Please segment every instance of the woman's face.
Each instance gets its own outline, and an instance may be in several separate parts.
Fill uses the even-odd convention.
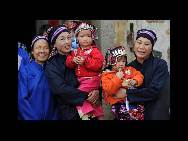
[[[78,37],[77,38],[80,45],[80,46],[84,48],[85,47],[87,47],[91,45],[93,41],[92,39],[92,35],[90,30],[83,30],[78,33]]]
[[[143,60],[147,59],[150,55],[152,51],[152,46],[151,41],[146,38],[142,37],[139,38],[135,41],[134,50],[136,56],[138,60]]]
[[[54,45],[57,49],[60,54],[68,54],[70,52],[71,48],[71,37],[69,33],[67,32],[62,32],[57,38]]]
[[[50,52],[49,45],[47,41],[43,39],[38,39],[40,40],[36,41],[34,45],[31,53],[33,54],[34,58],[37,63],[42,64],[48,59]]]

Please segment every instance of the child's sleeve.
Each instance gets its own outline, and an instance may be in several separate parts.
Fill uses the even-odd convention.
[[[75,56],[74,52],[72,50],[72,52],[68,54],[66,61],[66,65],[67,67],[72,69],[76,67],[76,65],[73,61],[73,59]]]
[[[102,87],[106,94],[108,95],[112,95],[116,93],[120,88],[122,84],[122,80],[120,79],[115,75],[112,76],[112,74],[104,73],[103,72],[101,79],[102,83]]]
[[[131,68],[131,69],[133,73],[133,78],[131,78],[137,81],[137,83],[136,87],[140,86],[141,85],[142,85],[144,77],[141,72],[132,67]]]
[[[84,65],[88,70],[96,71],[100,71],[102,69],[104,58],[102,54],[99,50],[100,49],[94,48],[92,52],[90,54],[85,60]]]

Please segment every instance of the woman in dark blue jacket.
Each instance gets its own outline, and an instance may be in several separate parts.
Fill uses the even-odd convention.
[[[82,105],[83,103],[86,99],[90,102],[94,104],[96,103],[98,98],[99,98],[99,91],[92,91],[89,95],[86,93],[77,89],[79,85],[79,84],[76,77],[75,72],[73,69],[69,69],[66,65],[66,61],[67,55],[70,51],[71,49],[71,37],[66,27],[64,26],[59,26],[52,28],[48,36],[48,39],[51,45],[51,47],[55,47],[57,49],[58,53],[49,59],[49,60],[46,67],[46,75],[48,79],[51,91],[56,98],[60,107],[62,115],[62,120],[80,120],[80,118],[76,108],[76,105]]]
[[[129,101],[129,102],[136,103],[144,103],[145,110],[144,112],[145,120],[165,120],[169,119],[170,97],[170,80],[169,76],[168,67],[166,61],[162,59],[157,58],[152,55],[153,46],[157,40],[156,34],[151,30],[143,29],[142,29],[137,32],[137,35],[135,43],[134,50],[136,58],[134,61],[129,64],[129,66],[132,66],[138,70],[141,71],[144,76],[144,81],[143,85],[136,89],[131,89],[127,90],[127,97]]]
[[[50,50],[48,42],[46,37],[44,36],[37,36],[33,39],[31,47],[32,51],[32,55],[34,56],[34,60],[30,63],[20,69],[18,76],[18,118],[21,120],[56,120],[60,118],[59,115],[60,115],[56,106],[54,98],[51,92],[50,91],[47,79],[44,72],[45,68],[45,63],[49,56]]]

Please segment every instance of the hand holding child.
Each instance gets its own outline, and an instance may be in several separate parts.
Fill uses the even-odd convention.
[[[122,84],[123,87],[134,87],[137,83],[137,81],[133,79],[125,79]]]
[[[131,86],[135,86],[137,83],[137,81],[133,79],[131,79],[130,78],[129,83]]]
[[[99,99],[99,90],[95,90],[91,91],[88,95],[88,99],[87,99],[90,103],[94,104],[98,104],[97,103]]]

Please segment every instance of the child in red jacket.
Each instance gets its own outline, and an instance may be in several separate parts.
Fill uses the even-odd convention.
[[[95,28],[93,25],[86,23],[81,23],[75,31],[75,34],[78,41],[79,46],[78,49],[73,50],[67,57],[66,63],[67,67],[71,68],[75,68],[76,74],[80,83],[79,89],[88,93],[92,91],[92,90],[96,90],[99,89],[100,85],[100,77],[99,75],[102,69],[104,58],[102,54],[95,44],[94,42],[95,34]],[[103,113],[102,108],[100,104],[94,105],[90,104],[89,102],[85,101],[82,106],[77,106],[77,109],[80,116],[83,120],[89,120],[90,117],[95,117],[99,119],[102,119],[104,114]]]

